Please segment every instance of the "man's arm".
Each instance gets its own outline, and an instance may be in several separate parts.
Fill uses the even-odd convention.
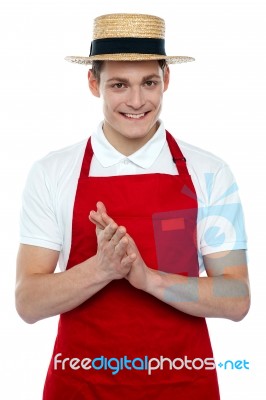
[[[227,318],[236,321],[242,320],[250,308],[250,302],[249,281],[247,268],[246,255],[244,250],[234,250],[227,252],[219,252],[204,257],[205,268],[208,276],[204,277],[186,277],[176,274],[164,273],[147,267],[142,258],[133,239],[128,236],[129,240],[127,252],[136,258],[126,278],[136,288],[143,290],[164,302],[185,313],[200,317],[214,317]],[[113,221],[107,214],[103,203],[99,202],[97,205],[97,212],[90,213],[90,220],[100,228]]]
[[[96,229],[98,244],[97,254],[91,258],[72,268],[66,271],[58,273],[54,273],[58,260],[59,252],[41,247],[28,245],[21,245],[18,253],[17,262],[16,293],[16,306],[19,314],[27,323],[33,323],[41,319],[60,314],[72,310],[88,299],[108,284],[112,279],[120,279],[127,275],[135,258],[126,254],[128,239],[126,236],[126,228],[117,226],[113,221],[103,230]]]
[[[244,318],[248,311],[250,306],[250,301],[249,282],[246,261],[245,250],[233,250],[229,252],[220,252],[204,257],[205,268],[208,276],[204,277],[186,277],[179,275],[162,273],[150,269],[146,269],[147,274],[145,291],[179,310],[194,316],[203,317],[213,317],[226,318],[235,321],[239,321]]]

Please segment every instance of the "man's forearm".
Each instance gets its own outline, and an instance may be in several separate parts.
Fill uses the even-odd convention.
[[[91,297],[113,280],[124,278],[128,273],[135,259],[134,255],[127,255],[128,240],[126,236],[126,229],[118,226],[114,222],[101,229],[96,229],[97,243],[97,252],[94,256],[79,264],[61,273],[54,273],[58,260],[59,252],[37,246],[21,245],[18,253],[17,268],[16,305],[19,314],[26,322],[33,323],[41,319],[67,312],[75,308]]]
[[[18,283],[16,291],[16,301],[18,313],[27,323],[34,323],[39,320],[66,312],[75,308],[91,297],[108,284],[111,280],[99,274],[94,256],[84,262],[64,272],[48,274],[36,273],[28,276],[23,280],[23,284]]]
[[[188,314],[200,317],[214,317],[227,318],[236,321],[241,320],[247,314],[249,307],[249,285],[245,280],[231,277],[225,275],[212,277],[186,277],[179,275],[170,274],[159,272],[148,268],[147,284],[146,291],[160,300],[170,305],[179,310]]]

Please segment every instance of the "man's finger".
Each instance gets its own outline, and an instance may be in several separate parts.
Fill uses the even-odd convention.
[[[133,262],[136,260],[137,256],[135,253],[130,254],[132,255],[127,255],[121,260],[121,264],[123,267],[132,266]],[[127,276],[124,277],[127,279]]]
[[[109,217],[107,213],[103,212],[101,215],[101,216],[103,223],[108,224],[110,224],[115,221],[110,217]]]
[[[99,211],[100,213],[104,213],[108,212],[106,210],[106,208],[103,202],[99,201],[96,203],[97,211]]]
[[[115,250],[116,254],[122,258],[125,254],[128,242],[128,239],[125,237],[123,237],[115,247]]]
[[[92,210],[89,215],[89,220],[96,225],[96,227],[100,229],[104,229],[106,226],[106,225],[102,220],[101,216],[96,212]]]
[[[120,226],[116,231],[110,241],[113,246],[117,246],[121,240],[126,234],[126,228],[124,226]],[[128,238],[126,242],[128,246]]]
[[[113,222],[107,226],[103,231],[105,240],[110,241],[117,230],[118,226]]]

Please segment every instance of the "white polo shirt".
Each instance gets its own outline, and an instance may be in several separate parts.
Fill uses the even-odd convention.
[[[85,149],[88,138],[81,142],[63,149],[51,153],[34,164],[29,173],[23,194],[21,214],[20,233],[20,243],[38,246],[60,251],[59,265],[62,272],[66,267],[70,251],[72,228],[72,216],[76,190]],[[198,220],[197,229],[199,262],[202,272],[204,268],[202,260],[203,255],[221,251],[236,249],[246,249],[246,237],[242,209],[235,180],[227,164],[219,158],[208,152],[176,139],[179,146],[187,162],[187,166],[196,190],[198,202]],[[133,154],[127,157],[117,151],[107,140],[103,132],[101,123],[91,136],[92,146],[94,152],[89,173],[90,176],[107,176],[137,174],[162,173],[174,175],[178,173],[170,152],[166,139],[164,124],[161,121],[158,130],[148,143]]]

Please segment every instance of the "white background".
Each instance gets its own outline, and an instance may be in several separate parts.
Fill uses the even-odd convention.
[[[252,294],[252,307],[247,317],[239,323],[219,319],[209,320],[210,331],[217,361],[245,359],[250,362],[250,370],[218,370],[222,400],[266,399],[264,359],[265,355],[265,296],[265,263],[263,251],[265,247],[265,218],[263,193],[265,193],[265,152],[262,140],[265,134],[266,50],[265,8],[263,0],[165,0],[161,2],[137,0],[130,2],[115,0],[90,1],[86,0],[0,0],[0,94],[1,108],[0,131],[0,171],[1,187],[0,228],[1,258],[0,289],[0,399],[40,400],[56,332],[57,317],[28,326],[17,316],[14,306],[15,261],[18,244],[18,224],[21,194],[28,170],[34,161],[50,151],[77,142],[90,135],[91,129],[102,119],[100,102],[89,94],[86,81],[87,67],[64,62],[65,55],[88,55],[92,31],[92,21],[98,15],[115,12],[134,12],[155,14],[166,19],[166,50],[169,55],[187,55],[196,57],[196,63],[171,66],[171,87],[166,94],[162,117],[166,126],[173,135],[217,154],[229,163],[237,179],[245,212],[249,243],[249,263]]]

